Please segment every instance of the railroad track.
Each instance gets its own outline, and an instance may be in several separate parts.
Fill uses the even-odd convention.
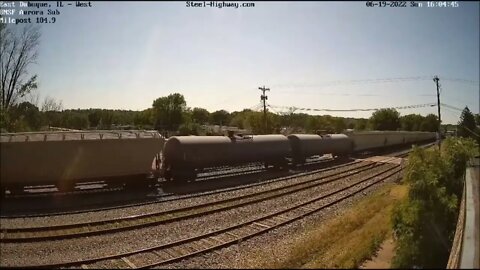
[[[336,173],[323,176],[291,184],[276,188],[248,194],[191,206],[182,208],[145,214],[93,222],[87,222],[38,227],[23,227],[7,228],[3,227],[1,230],[1,242],[15,242],[38,241],[77,237],[102,234],[115,232],[155,225],[205,215],[267,200],[272,199],[315,187],[320,186],[381,166],[383,164],[371,162]],[[301,176],[313,175],[319,172],[308,172]],[[295,176],[285,177],[282,180],[292,179],[300,176],[296,175]]]
[[[371,175],[333,190],[327,193],[275,212],[231,226],[206,233],[162,244],[139,250],[98,257],[89,259],[63,263],[57,263],[38,265],[25,265],[12,268],[56,268],[60,267],[85,268],[101,268],[105,267],[112,268],[145,268],[159,266],[177,261],[204,253],[239,242],[274,229],[297,220],[343,201],[367,189],[372,186],[400,173],[402,169],[400,165],[390,165],[388,168]]]

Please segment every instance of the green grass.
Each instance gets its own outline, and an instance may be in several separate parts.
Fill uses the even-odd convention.
[[[407,196],[407,186],[395,184],[387,184],[373,194],[361,200],[352,207],[344,211],[337,216],[319,225],[308,226],[293,239],[283,239],[273,246],[286,246],[281,253],[272,249],[263,249],[255,253],[245,260],[243,266],[249,268],[356,268],[373,255],[387,236],[391,235],[391,213],[394,205]]]

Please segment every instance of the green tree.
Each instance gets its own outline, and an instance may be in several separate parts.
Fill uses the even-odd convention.
[[[242,129],[245,127],[246,117],[246,112],[234,112],[231,114],[232,118],[229,125],[232,126],[238,127],[238,128]]]
[[[192,121],[195,123],[202,124],[206,124],[208,121],[210,117],[210,114],[206,109],[202,108],[195,107],[192,111]]]
[[[427,150],[415,147],[409,155],[403,181],[409,185],[408,199],[394,209],[392,217],[392,222],[397,241],[396,254],[392,263],[392,268],[442,268],[446,265],[455,232],[460,200],[462,195],[463,179],[467,160],[477,154],[478,147],[472,139],[447,138],[442,144],[440,152],[437,148]]]
[[[113,115],[111,111],[107,110],[102,110],[99,124],[102,130],[103,129],[110,129],[113,123]]]
[[[463,137],[470,137],[476,140],[478,139],[478,135],[476,135],[476,127],[474,115],[471,112],[468,107],[465,107],[460,117],[460,121],[458,123],[458,128],[457,135]]]
[[[88,114],[88,118],[90,125],[90,127],[98,127],[99,124],[102,116],[102,114],[100,110],[95,109],[89,113]]]
[[[475,114],[475,121],[477,126],[480,126],[480,114]]]
[[[36,106],[28,102],[23,102],[17,105],[14,105],[10,108],[12,113],[11,112],[13,122],[11,126],[12,131],[38,131],[42,125],[43,122],[42,115],[39,110]]]
[[[400,128],[399,112],[394,109],[381,109],[376,111],[372,114],[372,115],[369,120],[369,124],[370,124],[373,130],[396,130]]]
[[[64,114],[64,112],[54,111],[45,111],[44,114],[45,121],[48,126],[58,127],[62,127],[62,114]]]
[[[61,127],[73,129],[79,129],[79,130],[88,128],[89,123],[88,122],[88,118],[87,114],[79,112],[80,111],[74,110],[67,110],[62,113],[61,126]]]
[[[210,114],[211,118],[211,123],[217,125],[228,125],[230,122],[230,115],[227,111],[223,110],[218,110]]]
[[[418,114],[411,114],[400,117],[400,120],[401,130],[410,131],[420,131],[420,125],[421,127],[423,120],[424,122],[424,117]]]
[[[311,116],[306,119],[305,131],[309,133],[313,133],[321,129],[321,122],[319,117],[313,116]]]
[[[151,126],[152,124],[151,119],[152,113],[152,109],[148,109],[141,111],[136,113],[136,114],[133,121],[134,125],[138,127],[142,127]]]
[[[432,114],[429,114],[425,117],[424,117],[421,123],[420,127],[420,131],[423,131],[434,132],[438,131],[439,123],[438,118],[436,115]]]
[[[155,129],[160,130],[177,130],[179,126],[183,123],[183,114],[186,109],[186,102],[183,95],[178,93],[174,93],[166,97],[161,97],[157,99],[153,102],[152,109],[152,116]]]
[[[346,128],[346,125],[344,119],[339,117],[335,117],[333,121],[334,129],[335,133],[339,133],[343,132]]]
[[[367,127],[368,120],[366,119],[357,119],[355,123],[354,129],[358,131],[365,130]]]

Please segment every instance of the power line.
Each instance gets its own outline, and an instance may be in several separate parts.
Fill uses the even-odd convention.
[[[471,80],[462,79],[458,78],[454,78],[444,77],[442,75],[442,80],[450,81],[455,82],[466,83],[470,84],[474,84],[478,85],[480,83],[479,81]]]
[[[386,78],[374,79],[352,80],[343,80],[329,81],[325,81],[314,84],[283,84],[275,85],[275,87],[287,87],[291,86],[296,87],[317,87],[320,85],[327,85],[350,84],[358,84],[379,83],[402,82],[406,81],[410,81],[429,80],[433,77],[429,76],[418,76],[416,77],[408,77]]]
[[[292,106],[285,106],[269,105],[266,106],[274,108],[291,109],[303,111],[318,111],[339,112],[345,112],[366,111],[374,111],[382,109],[406,109],[415,108],[428,107],[432,107],[436,106],[435,103],[428,103],[424,104],[421,104],[404,106],[392,107],[379,108],[357,109],[328,109],[308,108],[304,108]]]
[[[453,106],[443,103],[440,104],[446,107],[460,111],[463,111],[463,109],[458,108],[454,106]]]

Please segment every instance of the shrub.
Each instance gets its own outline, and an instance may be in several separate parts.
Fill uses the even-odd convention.
[[[396,207],[392,216],[392,220],[395,234],[398,239],[397,243],[396,254],[392,263],[392,267],[399,268],[410,268],[414,267],[431,268],[442,268],[446,266],[455,231],[460,199],[462,195],[463,177],[466,167],[467,160],[475,155],[478,147],[472,139],[447,138],[443,143],[440,151],[436,149],[424,149],[415,147],[409,157],[403,181],[410,186],[408,200]]]

